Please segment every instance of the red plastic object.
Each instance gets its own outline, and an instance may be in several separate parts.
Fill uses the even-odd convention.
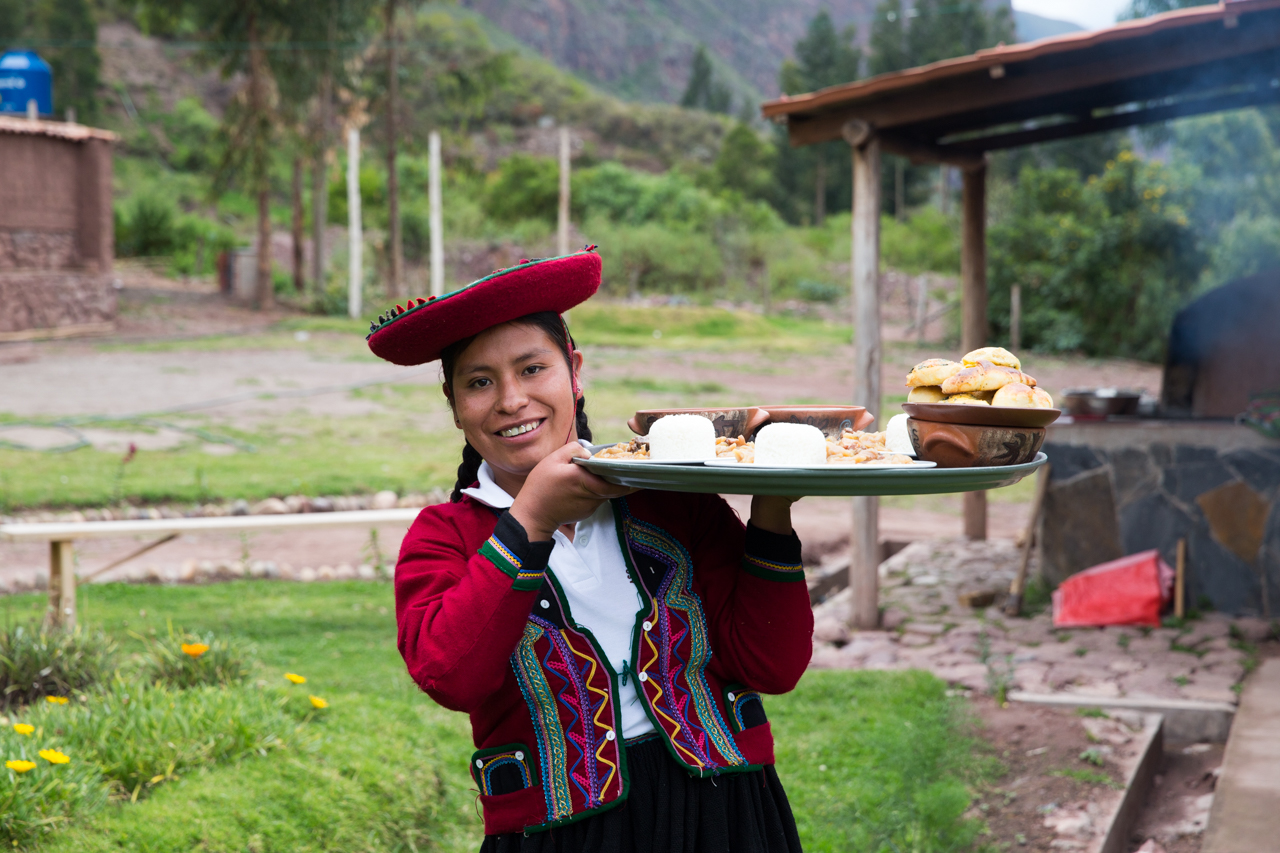
[[[1072,576],[1062,583],[1052,595],[1054,627],[1073,627],[1119,625],[1145,625],[1159,627],[1161,610],[1171,600],[1174,571],[1160,558],[1158,550],[1150,550],[1096,566]]]

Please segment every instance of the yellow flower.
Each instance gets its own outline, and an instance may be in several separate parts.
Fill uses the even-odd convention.
[[[68,704],[68,697],[48,695],[50,696],[46,696],[46,702],[53,704]]]
[[[45,749],[38,752],[40,757],[53,764],[67,764],[70,760],[69,756],[55,749]]]
[[[198,643],[192,644],[182,643],[181,648],[182,652],[194,658],[199,657],[209,650],[208,644]]]
[[[301,684],[306,683],[307,679],[303,676],[293,673],[285,673],[284,676],[287,680],[294,684]]]
[[[10,760],[5,763],[6,767],[20,774],[28,772],[36,767],[35,762],[24,760]]]
[[[34,731],[34,725],[23,723],[17,723],[12,726],[16,732],[22,735],[31,735]]]
[[[314,708],[319,709],[327,708],[329,704],[325,699],[312,695],[308,697]]]

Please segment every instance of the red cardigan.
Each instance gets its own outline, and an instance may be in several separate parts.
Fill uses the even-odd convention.
[[[442,706],[469,713],[476,747],[470,769],[480,791],[487,834],[549,829],[610,808],[624,801],[629,786],[624,751],[619,737],[618,678],[638,677],[649,717],[674,759],[696,775],[742,772],[773,763],[773,744],[760,693],[781,694],[794,688],[810,660],[813,622],[800,559],[800,540],[745,526],[719,496],[643,491],[612,503],[628,571],[643,602],[635,617],[631,672],[616,673],[588,630],[576,624],[554,576],[545,571],[553,543],[529,541],[518,521],[469,498],[423,509],[403,541],[395,581],[399,649],[415,682]]]

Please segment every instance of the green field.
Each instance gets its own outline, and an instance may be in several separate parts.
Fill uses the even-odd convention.
[[[466,718],[437,707],[410,682],[396,649],[391,587],[381,583],[292,584],[283,582],[240,582],[206,587],[91,586],[80,590],[81,619],[115,636],[126,653],[139,653],[151,632],[164,635],[170,625],[252,644],[261,667],[253,678],[288,691],[283,672],[303,673],[309,681],[299,690],[324,696],[331,706],[307,724],[298,745],[192,772],[147,789],[136,803],[117,799],[54,831],[38,849],[52,851],[256,851],[464,851],[478,848],[482,829],[466,764],[471,748]],[[981,824],[961,818],[971,803],[970,789],[992,773],[995,765],[972,735],[972,723],[961,700],[946,697],[944,683],[924,673],[814,672],[791,694],[769,700],[768,709],[778,746],[778,770],[791,798],[806,850],[937,853],[970,850]],[[4,615],[10,624],[38,616],[45,603],[38,595],[6,598]],[[0,776],[0,801],[15,775]]]

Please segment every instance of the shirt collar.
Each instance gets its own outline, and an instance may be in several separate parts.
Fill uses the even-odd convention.
[[[495,509],[509,509],[515,500],[493,480],[492,470],[486,461],[482,461],[477,473],[478,486],[464,489],[461,493]],[[589,449],[590,443],[580,439],[578,443]]]
[[[467,495],[480,502],[495,509],[509,509],[513,503],[513,498],[494,482],[492,471],[487,462],[482,462],[477,472],[478,486],[461,490],[463,494]]]

